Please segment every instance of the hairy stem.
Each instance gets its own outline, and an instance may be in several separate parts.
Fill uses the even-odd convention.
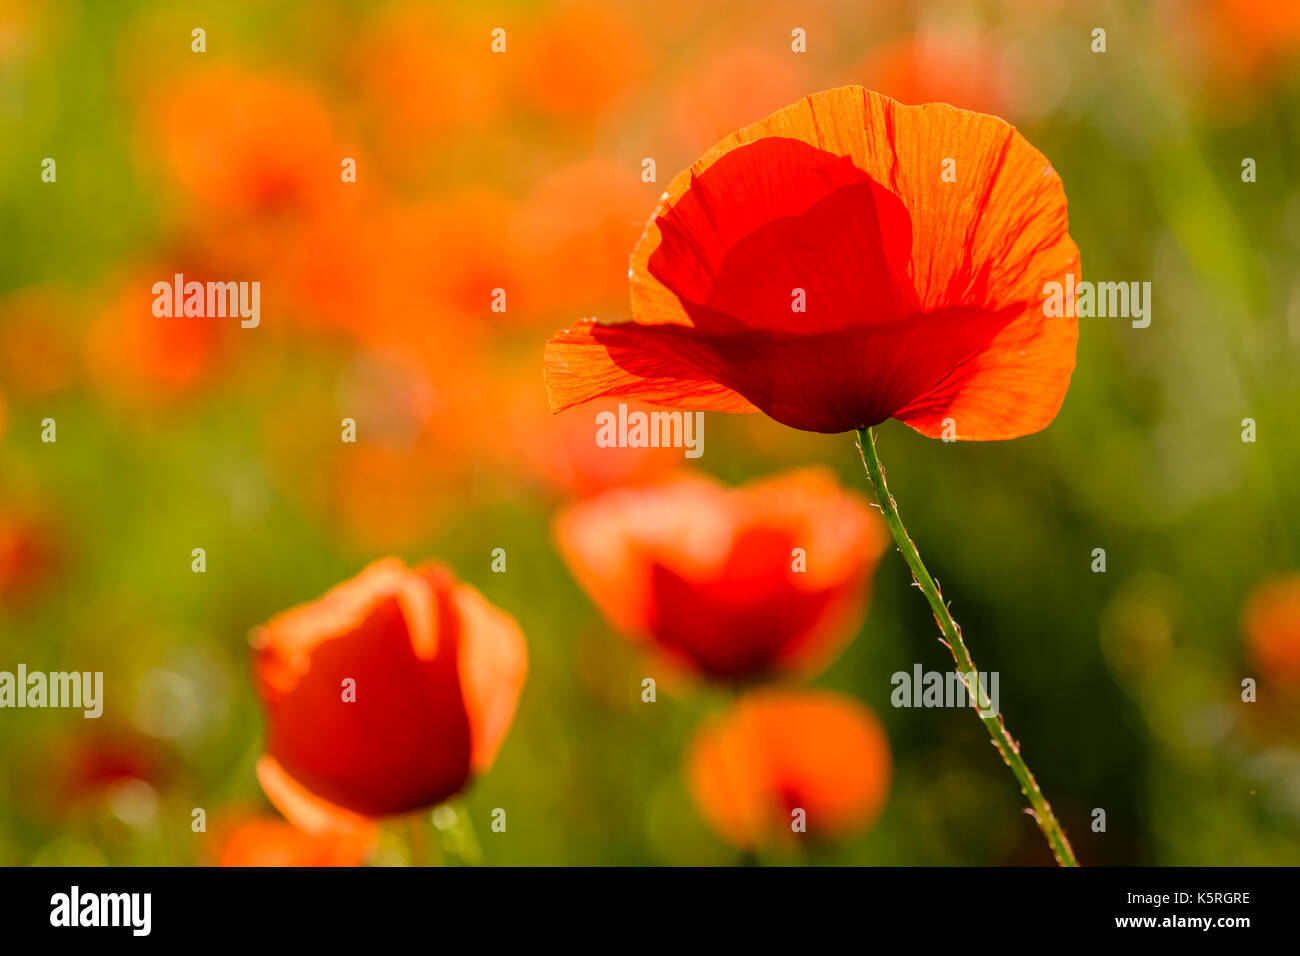
[[[873,429],[858,429],[858,442],[863,462],[883,514],[897,545],[913,574],[914,581],[926,597],[964,683],[970,699],[991,737],[994,745],[1014,775],[1030,805],[1030,811],[1051,848],[1057,862],[1060,866],[1078,866],[1073,850],[1051,807],[1021,755],[1019,746],[1007,730],[1001,714],[993,712],[986,695],[982,693],[975,664],[937,584],[928,572],[903,524],[894,499],[888,490],[883,469],[877,454]]]

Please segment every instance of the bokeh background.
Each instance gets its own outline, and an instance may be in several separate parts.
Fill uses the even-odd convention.
[[[709,832],[686,792],[681,760],[693,729],[727,697],[697,684],[667,688],[653,707],[639,700],[646,657],[602,620],[555,553],[551,520],[563,504],[685,467],[680,452],[597,449],[593,408],[549,415],[539,364],[544,338],[580,316],[625,317],[627,257],[667,180],[725,134],[817,89],[857,82],[908,102],[944,101],[1005,116],[1048,156],[1064,179],[1085,279],[1152,282],[1153,320],[1145,330],[1116,319],[1082,319],[1077,370],[1059,419],[1044,433],[1006,444],[940,444],[891,422],[881,429],[881,454],[908,524],[983,668],[1000,671],[1002,709],[1085,864],[1297,864],[1300,854],[1300,607],[1269,614],[1270,635],[1250,637],[1243,609],[1261,583],[1300,570],[1300,155],[1300,14],[1290,0],[1173,0],[1169,3],[716,1],[115,3],[0,0],[0,670],[103,670],[107,708],[97,722],[72,711],[0,710],[0,864],[187,864],[213,861],[221,821],[273,815],[252,774],[263,730],[248,671],[248,630],[387,555],[441,559],[519,620],[530,644],[530,678],[497,765],[465,795],[489,864],[727,864],[748,859]],[[815,683],[862,699],[885,724],[895,768],[884,815],[860,838],[812,848],[793,862],[883,864],[1049,863],[1049,857],[984,729],[965,711],[891,708],[891,673],[950,664],[927,608],[892,549],[876,571],[872,604],[853,642]],[[730,483],[819,462],[866,491],[851,436],[802,435],[759,416],[708,415],[700,468]],[[152,282],[172,275],[262,282],[262,325],[152,317]],[[509,834],[488,834],[488,814],[509,807]],[[341,418],[358,420],[358,444],[340,443]],[[357,159],[358,183],[340,184],[341,158]],[[191,832],[192,807],[207,808],[209,834]],[[507,29],[507,53],[490,53],[491,28]],[[490,573],[494,547],[508,550],[508,573]],[[191,573],[192,548],[206,548],[207,573]],[[489,310],[495,287],[508,290],[508,312]],[[42,158],[57,160],[57,183],[41,182]],[[57,444],[40,442],[45,417],[57,420]],[[792,29],[807,31],[807,53],[791,52]],[[1241,701],[1243,678],[1258,681],[1257,702]],[[207,52],[191,52],[193,28],[206,29]],[[1243,158],[1257,161],[1257,182],[1242,182]],[[1106,573],[1092,572],[1093,548],[1106,549]],[[1092,832],[1093,808],[1106,810],[1106,832]],[[1096,27],[1107,31],[1106,53],[1091,51]]]

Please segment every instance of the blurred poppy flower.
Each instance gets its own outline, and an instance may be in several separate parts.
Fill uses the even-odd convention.
[[[617,415],[615,402],[597,403],[592,406],[592,418],[573,416],[558,419],[547,414],[545,406],[538,408],[534,362],[530,370],[527,394],[519,394],[512,414],[507,417],[509,439],[500,450],[518,464],[523,464],[552,488],[576,496],[590,496],[619,487],[654,483],[681,469],[685,460],[681,448],[600,447],[594,440],[596,430],[595,417],[604,412]],[[627,403],[629,414],[651,414],[662,409],[635,403]]]
[[[0,510],[0,607],[24,605],[34,599],[59,576],[66,564],[64,539],[55,521],[45,513]],[[4,409],[0,407],[0,420]]]
[[[505,410],[500,427],[483,429],[482,441],[489,446],[496,471],[519,478],[521,465],[529,478],[536,479],[551,490],[576,497],[591,496],[617,487],[650,484],[681,470],[687,462],[682,448],[602,447],[595,441],[598,417],[603,411],[617,415],[617,401],[594,402],[583,415],[553,416],[536,389],[536,354],[529,354],[508,363],[497,362],[496,408]],[[628,413],[663,410],[633,402],[628,404]]]
[[[567,508],[557,519],[556,534],[561,551],[578,581],[616,628],[648,641],[671,658],[715,680],[738,681],[780,671],[812,672],[826,665],[856,625],[867,594],[870,576],[886,544],[885,530],[859,495],[842,490],[828,471],[806,468],[731,490],[703,477],[684,476],[643,490],[617,490]]]
[[[0,304],[0,378],[15,396],[42,397],[57,393],[71,385],[78,371],[79,338],[83,331],[79,322],[74,329],[72,323],[81,310],[67,293],[58,287],[41,285],[21,289],[7,296]]]
[[[1160,4],[1161,26],[1182,44],[1183,59],[1196,67],[1208,69],[1204,78],[1208,94],[1238,106],[1238,116],[1242,100],[1254,99],[1273,88],[1300,56],[1300,6],[1292,0],[1165,0]]]
[[[1074,367],[1077,321],[1043,316],[1043,284],[1078,271],[1078,251],[1068,234],[1063,184],[1046,159],[1003,120],[936,103],[912,108],[856,86],[814,94],[729,137],[673,180],[631,258],[632,322],[605,326],[589,320],[559,334],[546,346],[545,377],[553,411],[601,396],[619,396],[684,408],[738,412],[759,410],[792,427],[828,434],[875,425],[893,416],[929,437],[940,437],[950,417],[963,440],[1009,439],[1041,429],[1056,415]]]
[[[686,757],[687,784],[699,811],[712,828],[727,841],[745,850],[790,843],[797,837],[796,821],[802,819],[812,839],[840,838],[858,833],[874,822],[886,801],[891,771],[889,744],[877,718],[858,701],[828,691],[763,689],[741,697],[726,711],[698,729]]]
[[[562,168],[538,182],[514,217],[512,232],[515,248],[528,252],[519,256],[522,273],[518,306],[531,313],[580,310],[589,315],[602,304],[622,299],[627,281],[627,252],[642,231],[646,204],[655,187],[641,183],[634,171],[606,159],[590,159]]]
[[[58,820],[108,809],[130,824],[146,822],[156,811],[159,794],[171,786],[177,775],[176,755],[171,749],[132,729],[120,726],[97,726],[93,729],[43,738],[32,752],[29,775],[44,782],[44,787],[23,796],[32,801],[31,812],[36,816]]]
[[[188,280],[206,282],[210,277],[179,265],[156,265],[131,269],[105,293],[106,302],[93,321],[86,338],[87,365],[92,380],[113,397],[141,399],[184,394],[210,382],[224,362],[234,334],[239,330],[239,319],[154,315],[153,283],[168,280],[179,271]]]
[[[157,150],[166,170],[206,216],[227,220],[245,217],[273,217],[304,213],[325,203],[338,189],[342,151],[336,139],[331,116],[319,94],[297,79],[261,74],[225,65],[199,70],[162,88],[146,107],[146,138],[149,148]]]
[[[645,58],[641,37],[616,6],[584,0],[562,3],[548,11],[534,35],[526,38],[521,50],[522,64],[518,75],[520,96],[542,113],[560,119],[591,123],[627,96],[644,72]]]
[[[516,622],[439,566],[427,565],[411,570],[392,557],[378,562],[317,600],[278,615],[251,635],[257,688],[268,716],[267,752],[258,763],[258,777],[269,798],[292,823],[306,830],[365,829],[369,818],[400,814],[436,804],[462,789],[473,774],[485,771],[491,764],[512,719],[526,671],[526,647]]]
[[[352,53],[350,68],[361,99],[361,111],[373,127],[377,159],[402,176],[427,177],[429,161],[444,158],[438,152],[456,144],[457,136],[491,127],[501,113],[510,58],[492,54],[490,30],[499,24],[485,19],[485,12],[473,4],[422,1],[389,5],[363,29]],[[431,55],[430,38],[438,38],[437,55]]]
[[[1243,623],[1248,646],[1252,656],[1266,678],[1280,685],[1300,685],[1300,574],[1275,578],[1260,585],[1249,596],[1244,610]]]
[[[223,867],[343,867],[361,865],[374,841],[375,833],[370,830],[329,830],[313,833],[299,829],[281,820],[268,816],[252,816],[225,824],[218,834],[219,844],[216,854],[216,864]]]

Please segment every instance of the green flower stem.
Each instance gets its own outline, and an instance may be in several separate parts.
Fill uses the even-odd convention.
[[[902,522],[894,499],[887,488],[884,472],[876,451],[874,433],[870,427],[857,432],[861,457],[886,521],[898,547],[911,570],[916,584],[926,597],[967,689],[968,696],[993,740],[994,745],[1016,778],[1031,807],[1030,811],[1052,850],[1058,864],[1062,866],[1078,866],[1073,850],[1051,807],[1021,755],[1019,746],[1006,729],[1001,714],[990,714],[986,696],[981,710],[981,692],[976,667],[937,584],[928,572]]]
[[[441,864],[441,857],[430,853],[430,842],[425,813],[418,811],[406,816],[404,828],[408,846],[410,865],[414,867],[427,867]]]

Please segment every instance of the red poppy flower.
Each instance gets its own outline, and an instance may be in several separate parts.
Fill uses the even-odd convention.
[[[304,867],[358,866],[362,863],[375,839],[374,831],[331,830],[315,833],[304,831],[274,817],[252,816],[225,825],[220,833],[216,861],[221,867]]]
[[[57,522],[43,511],[0,510],[0,608],[23,605],[35,599],[60,578],[67,564],[67,551],[64,536]]]
[[[941,104],[909,107],[858,86],[816,93],[725,139],[672,182],[631,257],[632,322],[607,326],[586,320],[549,341],[544,366],[552,409],[557,411],[599,396],[618,396],[684,408],[737,412],[759,410],[792,427],[832,434],[897,418],[927,436],[938,437],[951,417],[958,438],[981,440],[1013,438],[1045,427],[1059,409],[1074,365],[1077,323],[1043,316],[1043,285],[1078,271],[1078,251],[1068,234],[1065,196],[1060,179],[1044,157],[1003,120]]]
[[[734,681],[778,671],[810,672],[826,665],[856,624],[867,594],[869,578],[886,544],[884,528],[859,495],[841,490],[828,472],[808,468],[732,490],[700,477],[685,476],[642,490],[617,490],[566,509],[555,526],[560,548],[577,579],[616,628],[651,642],[671,659],[716,680]]]
[[[267,754],[259,761],[258,777],[269,798],[294,825],[315,832],[349,824],[364,830],[367,818],[403,813],[441,802],[489,767],[511,721],[527,668],[524,638],[513,620],[439,566],[408,569],[397,558],[379,561],[314,602],[280,614],[252,635],[258,690],[268,714]]]
[[[340,152],[330,114],[318,91],[295,80],[220,66],[196,71],[175,82],[164,84],[145,106],[145,149],[156,151],[167,171],[192,199],[203,215],[228,220],[298,214],[320,208],[338,191]]]
[[[1264,676],[1280,685],[1300,686],[1300,574],[1274,578],[1258,586],[1251,594],[1244,611],[1244,628],[1252,657],[1260,667]]]
[[[546,116],[594,126],[602,116],[626,98],[645,71],[645,57],[641,33],[618,6],[588,0],[566,0],[552,7],[539,25],[532,30],[522,46],[517,95]]]
[[[183,316],[159,317],[153,311],[155,298],[151,290],[155,282],[167,279],[179,271],[196,281],[205,282],[212,277],[181,265],[157,263],[132,267],[103,292],[104,303],[85,337],[86,361],[91,380],[113,399],[135,402],[164,398],[177,398],[212,382],[228,363],[240,321]]]
[[[702,816],[727,841],[746,850],[790,841],[801,831],[816,839],[843,837],[865,829],[878,816],[888,793],[891,763],[887,739],[877,719],[865,706],[850,698],[825,691],[792,691],[768,689],[742,697],[727,711],[698,730],[687,755],[686,772],[689,789]],[[805,830],[794,829],[801,820]]]

